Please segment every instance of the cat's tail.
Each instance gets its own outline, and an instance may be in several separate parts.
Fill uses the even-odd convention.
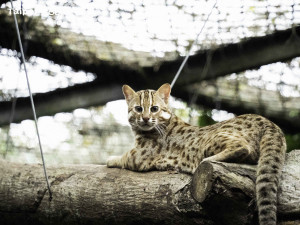
[[[260,142],[260,155],[258,163],[257,173],[256,188],[256,196],[258,209],[259,221],[259,225],[276,225],[277,219],[277,196],[279,180],[281,175],[281,171],[284,163],[286,148],[286,143],[284,135],[280,129],[280,128],[271,122],[266,128]]]

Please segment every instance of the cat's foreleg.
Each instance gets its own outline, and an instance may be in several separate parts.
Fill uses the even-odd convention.
[[[122,167],[122,163],[121,162],[122,156],[110,156],[108,159],[106,165],[107,163],[107,167],[111,168],[116,167],[116,168],[120,168]]]
[[[135,170],[134,157],[135,159],[134,155],[136,151],[134,149],[132,150],[127,152],[121,156],[110,156],[107,161],[107,167],[112,168],[123,168],[133,170]]]

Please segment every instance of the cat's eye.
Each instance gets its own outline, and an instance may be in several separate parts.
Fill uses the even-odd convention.
[[[152,111],[150,112],[157,112],[159,108],[158,106],[152,106],[150,110]]]
[[[142,112],[143,110],[144,109],[140,106],[135,106],[136,113],[137,112]]]

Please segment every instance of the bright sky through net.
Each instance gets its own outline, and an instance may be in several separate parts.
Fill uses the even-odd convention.
[[[186,48],[195,37],[201,28],[202,24],[215,1],[169,0],[164,1],[152,0],[132,0],[124,1],[112,0],[90,1],[89,2],[77,0],[69,1],[50,1],[28,0],[23,1],[23,6],[29,16],[41,15],[49,25],[57,25],[85,35],[95,36],[99,40],[123,44],[127,48],[135,50],[152,52],[156,56],[163,56],[165,52],[171,52],[176,51],[183,55],[186,53]],[[220,44],[237,42],[244,38],[255,36],[262,36],[275,30],[280,30],[289,28],[294,24],[300,23],[300,0],[286,1],[275,0],[269,1],[247,0],[223,0],[218,2],[216,7],[213,11],[205,30],[199,39],[198,48],[202,47],[206,48]],[[20,8],[20,0],[15,2],[16,8]]]

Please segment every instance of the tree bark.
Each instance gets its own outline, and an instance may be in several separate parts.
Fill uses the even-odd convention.
[[[255,166],[251,166],[216,162],[206,162],[201,164],[193,177],[189,175],[155,171],[144,173],[139,173],[121,169],[112,169],[105,166],[88,165],[49,167],[48,172],[54,199],[49,202],[49,194],[46,187],[41,165],[24,165],[4,161],[0,161],[0,220],[2,225],[9,224],[205,224],[209,225],[230,224],[255,224],[253,217],[255,209],[254,194]],[[284,225],[300,223],[300,151],[296,150],[288,154],[280,183],[278,209],[280,224]]]

